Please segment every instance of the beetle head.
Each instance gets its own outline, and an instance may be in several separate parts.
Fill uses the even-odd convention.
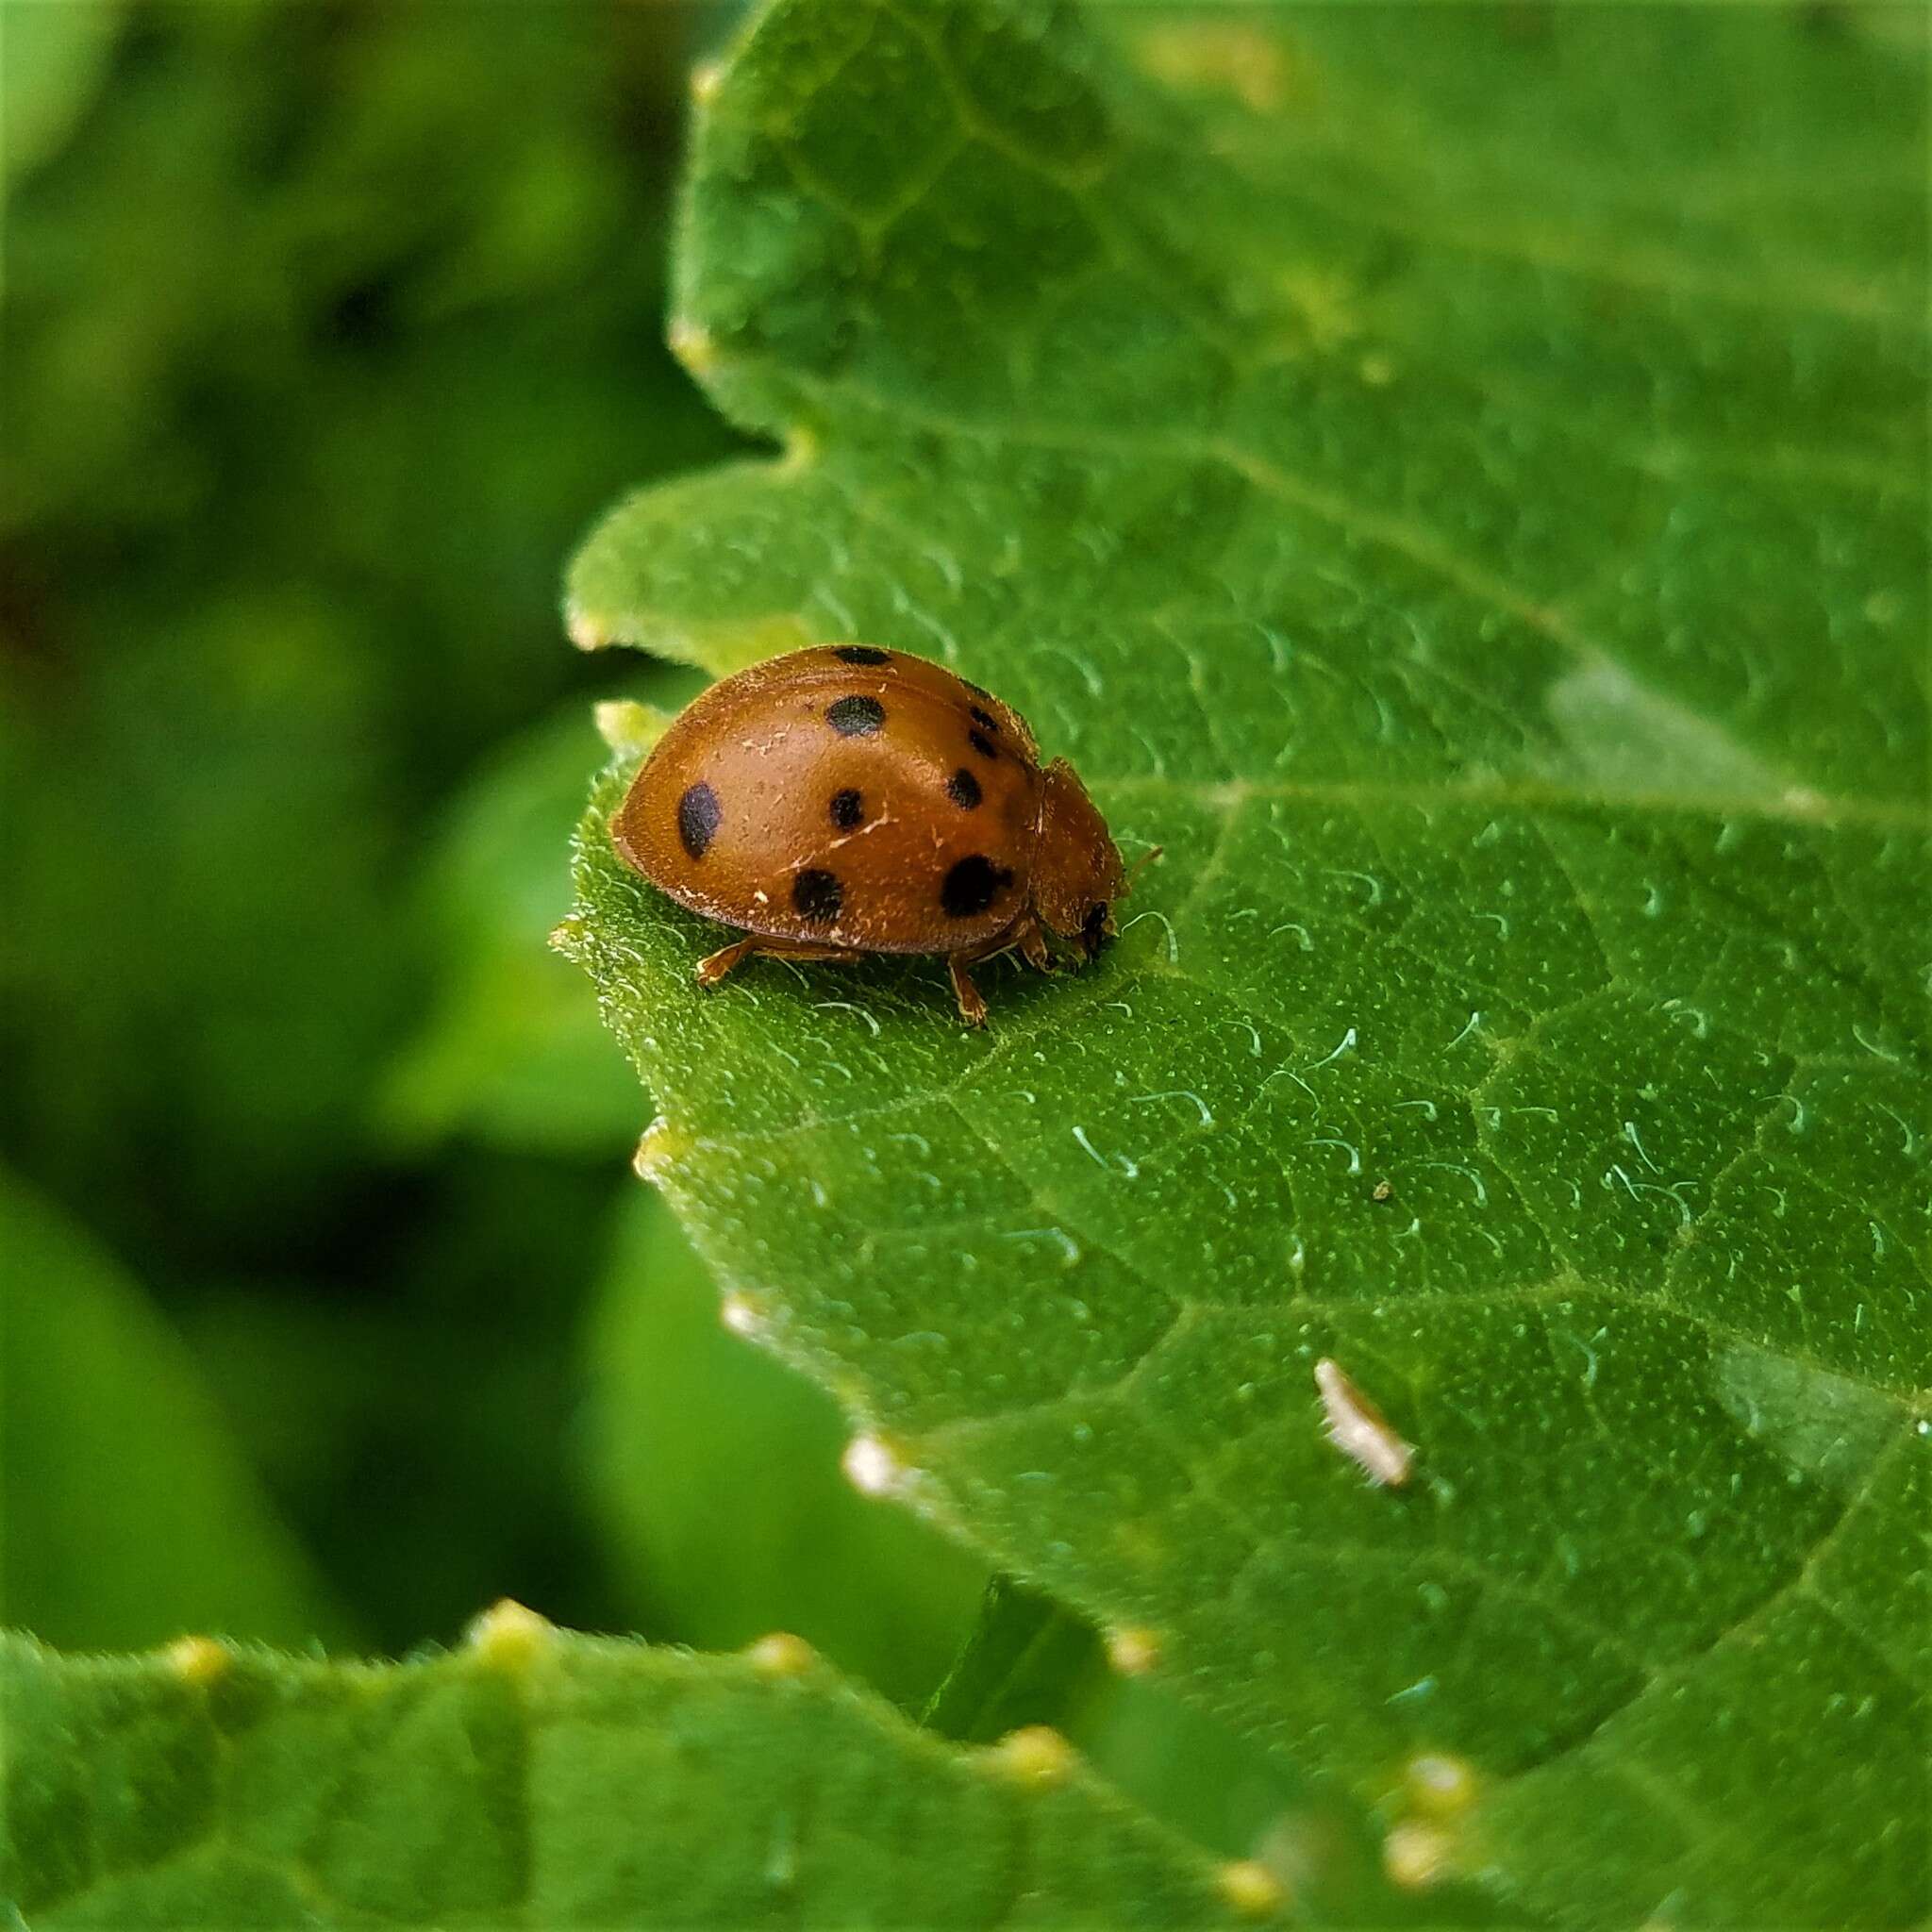
[[[1104,820],[1069,763],[1058,758],[1044,770],[1041,821],[1032,875],[1034,908],[1044,924],[1060,939],[1080,943],[1091,960],[1115,934],[1112,908],[1124,890],[1124,874],[1121,859]]]

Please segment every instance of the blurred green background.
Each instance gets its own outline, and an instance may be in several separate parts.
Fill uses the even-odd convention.
[[[710,1284],[626,1163],[651,1106],[598,1025],[587,983],[543,944],[568,902],[565,846],[601,748],[589,719],[598,695],[680,696],[680,674],[572,653],[557,616],[560,568],[582,529],[625,488],[735,447],[661,344],[668,227],[691,63],[729,27],[731,8],[690,5],[96,4],[96,0],[0,0],[6,191],[0,574],[0,746],[8,873],[0,949],[5,1559],[0,1616],[65,1647],[146,1647],[192,1629],[388,1654],[443,1640],[501,1593],[567,1624],[721,1646],[790,1626],[906,1701],[929,1690],[969,1627],[982,1577],[973,1561],[842,1485],[830,1405],[718,1327]]]

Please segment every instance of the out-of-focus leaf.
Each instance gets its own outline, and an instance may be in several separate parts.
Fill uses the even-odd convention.
[[[572,438],[558,419],[515,438],[470,395],[479,348],[516,351],[525,412],[575,398],[588,375],[603,393],[607,423],[648,432],[653,411],[610,391],[613,360],[685,422],[654,346],[624,351],[620,305],[652,301],[660,262],[635,240],[659,219],[685,22],[675,8],[502,9],[458,5],[360,14],[346,29],[317,9],[258,6],[148,10],[85,140],[35,177],[9,211],[9,460],[0,496],[0,530],[66,522],[152,530],[259,475],[258,491],[229,494],[227,526],[301,510],[315,551],[414,456],[418,515],[432,520],[444,492],[421,489],[429,469],[489,498],[520,465],[536,482],[520,541],[538,541],[545,475],[601,455],[597,431]],[[373,468],[332,502],[307,499],[301,471],[335,419]],[[111,8],[56,3],[8,8],[9,44],[21,16],[110,16]],[[481,470],[444,468],[442,444],[469,439],[490,449]],[[449,365],[449,389],[422,380],[429,342]],[[399,532],[391,528],[377,581],[393,578]],[[479,342],[460,330],[480,314],[491,319]],[[532,354],[532,334],[551,342],[553,361]],[[480,543],[501,533],[463,519]]]
[[[1179,1927],[1234,1923],[1227,1881],[1207,1859],[1093,1781],[1075,1762],[999,1749],[966,1751],[924,1734],[782,1638],[741,1657],[710,1657],[559,1635],[522,1614],[496,1613],[469,1652],[405,1665],[327,1665],[187,1645],[159,1659],[69,1660],[9,1639],[0,1656],[9,1736],[5,1842],[13,1900],[37,1930],[248,1925],[598,1928],[788,1926]]]
[[[608,1525],[610,1552],[657,1627],[708,1649],[740,1645],[776,1624],[800,1633],[840,1664],[905,1704],[924,1700],[972,1629],[984,1568],[924,1526],[856,1491],[839,1469],[846,1434],[826,1396],[753,1348],[721,1324],[718,1291],[662,1204],[642,1193],[625,1208],[590,1340],[591,1390],[583,1439],[588,1476]]]
[[[706,995],[690,968],[718,938],[619,865],[605,828],[629,768],[612,771],[582,832],[577,933],[608,1013],[665,1115],[651,1161],[720,1281],[868,1433],[874,1479],[1115,1634],[1149,1632],[1165,1678],[1241,1728],[1379,1799],[1425,1754],[1466,1796],[1408,1867],[1467,1874],[1582,1924],[1894,1924],[1927,1910],[1928,1482],[1926,846],[1924,17],[1855,9],[1295,8],[1213,15],[1098,8],[1108,49],[1064,12],[983,1],[780,0],[727,62],[701,125],[680,245],[678,341],[730,414],[788,452],[637,496],[591,540],[572,573],[573,630],[728,668],[793,641],[850,637],[937,657],[1013,701],[1091,782],[1130,856],[1164,843],[1098,970],[1052,981],[991,968],[991,1032],[963,1033],[932,962],[750,969]],[[1408,1486],[1376,1490],[1325,1435],[1313,1368],[1334,1358],[1416,1449]]]
[[[122,23],[121,0],[91,0],[91,4],[11,6],[0,25],[0,192],[8,188],[57,150],[99,88]]]
[[[26,666],[9,686],[5,758],[10,831],[8,916],[0,934],[0,1030],[14,1070],[4,1132],[16,1158],[69,1199],[103,1194],[100,1223],[122,1237],[125,1198],[139,1196],[138,1237],[177,1242],[212,1224],[286,1255],[309,1232],[358,1148],[352,1136],[371,1062],[400,1013],[415,948],[387,882],[398,841],[370,642],[311,594],[244,591],[172,618],[139,601],[114,602],[89,625],[85,657],[73,666]]]
[[[346,1263],[356,1292],[299,1279],[252,1277],[202,1283],[180,1315],[184,1334],[226,1391],[237,1433],[357,1615],[372,1646],[401,1653],[430,1632],[451,1630],[499,1591],[582,1627],[657,1630],[623,1602],[598,1543],[596,1522],[573,1463],[573,1426],[582,1391],[579,1337],[588,1294],[607,1245],[612,1179],[597,1166],[452,1147],[418,1185],[408,1222],[377,1234],[364,1261]]]
[[[929,1727],[963,1741],[987,1741],[1025,1724],[1049,1723],[1065,1729],[1069,1712],[1077,1712],[1109,1679],[1093,1629],[1051,1600],[996,1574],[987,1585],[971,1640],[933,1695],[921,1720]]]
[[[431,964],[405,889],[449,791],[492,737],[541,714],[588,672],[551,650],[557,558],[620,479],[729,442],[658,341],[662,214],[692,18],[677,9],[597,7],[506,12],[480,1],[428,8],[192,7],[140,10],[82,131],[8,206],[7,462],[0,466],[0,647],[11,871],[0,953],[0,1050],[15,1064],[0,1152],[142,1259],[158,1293],[231,1271],[298,1271],[347,1224],[367,1228],[371,1166],[399,1153],[369,1132],[375,1094]],[[107,10],[56,3],[8,12],[62,17]]]
[[[0,1252],[6,1259],[0,1308],[0,1621],[32,1628],[52,1642],[77,1648],[146,1646],[192,1631],[288,1643],[340,1636],[343,1624],[308,1561],[267,1500],[186,1350],[108,1255],[10,1177],[0,1174]]]
[[[583,806],[585,769],[596,741],[587,705],[574,701],[565,711],[500,751],[459,797],[428,853],[421,890],[441,963],[431,1014],[391,1068],[379,1099],[381,1124],[397,1144],[421,1148],[460,1132],[505,1147],[613,1156],[635,1142],[642,1108],[635,1082],[612,1058],[583,979],[548,943],[549,934],[569,908],[570,885],[558,856]]]

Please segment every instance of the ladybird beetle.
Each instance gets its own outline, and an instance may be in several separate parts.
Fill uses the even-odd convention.
[[[1034,969],[1050,971],[1049,934],[1093,958],[1114,933],[1112,908],[1126,887],[1121,858],[1102,816],[1064,758],[1041,767],[1035,737],[1022,715],[987,691],[925,659],[860,643],[804,649],[758,663],[710,687],[678,716],[646,759],[610,825],[614,846],[627,864],[682,906],[746,934],[698,963],[697,981],[710,988],[748,958],[765,953],[803,959],[851,959],[869,953],[946,956],[962,1021],[983,1025],[987,1008],[967,971],[974,963],[1015,947]]]

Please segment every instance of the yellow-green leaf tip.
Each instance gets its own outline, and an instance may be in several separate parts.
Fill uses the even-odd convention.
[[[1228,1862],[1218,1869],[1215,1880],[1216,1888],[1226,1904],[1242,1916],[1259,1918],[1277,1912],[1287,1901],[1287,1890],[1281,1880],[1263,1863],[1253,1859]]]
[[[1024,1786],[1041,1788],[1062,1784],[1070,1774],[1078,1756],[1061,1733],[1048,1725],[1033,1725],[1014,1730],[990,1748],[986,1756],[989,1768],[1005,1779]]]
[[[556,1627],[540,1614],[508,1598],[503,1598],[474,1620],[467,1630],[466,1641],[469,1650],[486,1666],[509,1670],[525,1668],[558,1640]]]

